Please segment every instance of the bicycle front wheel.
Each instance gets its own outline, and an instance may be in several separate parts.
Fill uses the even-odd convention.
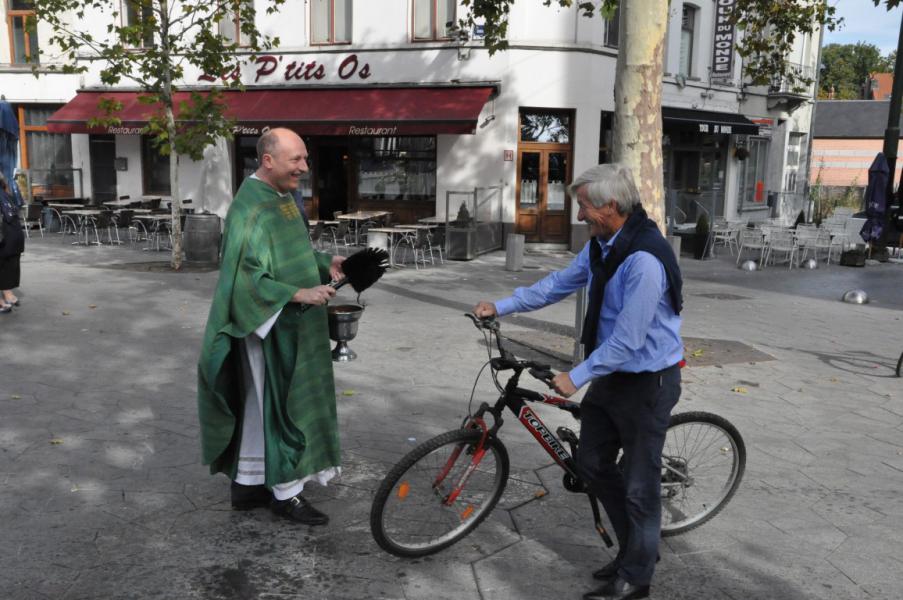
[[[899,377],[903,376],[903,353],[901,353],[897,363],[895,372],[897,377],[899,378]]]
[[[690,412],[673,415],[667,433],[662,456],[662,536],[666,537],[676,535],[696,528],[716,516],[729,502],[739,485],[745,469],[746,451],[742,437],[733,425],[718,415],[702,412]]]
[[[477,527],[496,505],[506,485],[509,471],[508,455],[502,443],[494,437],[487,438],[483,446],[484,453],[480,457],[476,451],[482,432],[474,430],[459,429],[442,434],[416,447],[391,469],[378,488],[372,506],[370,520],[373,537],[380,547],[391,554],[404,557],[417,557],[435,553],[457,542]]]

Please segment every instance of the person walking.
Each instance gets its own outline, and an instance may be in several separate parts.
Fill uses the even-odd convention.
[[[20,302],[13,290],[19,287],[21,271],[20,266],[20,258],[24,250],[25,238],[19,212],[19,206],[9,183],[4,175],[0,172],[0,212],[2,216],[0,235],[0,314],[10,313],[14,306],[19,306]]]
[[[680,395],[680,362],[684,354],[681,337],[682,279],[675,255],[655,224],[644,212],[630,169],[618,164],[605,164],[586,170],[568,188],[579,204],[578,220],[589,223],[591,239],[570,265],[527,288],[517,288],[512,296],[495,302],[480,301],[472,311],[481,318],[535,310],[558,301],[579,288],[589,286],[589,300],[581,339],[586,359],[570,371],[557,374],[551,385],[566,398],[588,383],[581,405],[581,427],[577,457],[578,473],[605,508],[619,544],[616,558],[592,574],[604,584],[583,596],[587,600],[628,600],[648,597],[658,554],[661,520],[661,454],[671,412]],[[616,463],[619,450],[623,449],[623,471]]]
[[[259,169],[242,184],[226,216],[222,247],[222,265],[207,323],[198,369],[198,399],[203,461],[213,473],[225,473],[231,480],[231,502],[234,509],[245,510],[268,505],[275,514],[301,524],[324,525],[329,518],[300,495],[307,482],[315,481],[323,485],[340,473],[340,456],[333,373],[325,305],[336,291],[324,283],[341,277],[344,258],[313,251],[308,235],[297,235],[303,221],[291,194],[307,169],[307,151],[302,139],[290,130],[279,128],[266,132],[257,143]]]

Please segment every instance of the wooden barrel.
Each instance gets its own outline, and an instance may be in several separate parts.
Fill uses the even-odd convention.
[[[209,265],[218,265],[221,240],[221,220],[216,214],[187,214],[185,220],[185,225],[183,239],[183,244],[186,262],[191,263]]]

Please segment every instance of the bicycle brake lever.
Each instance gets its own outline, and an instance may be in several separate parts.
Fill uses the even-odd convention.
[[[548,367],[542,369],[538,367],[534,367],[529,369],[530,375],[539,380],[543,382],[551,389],[552,387],[552,381],[555,375]]]

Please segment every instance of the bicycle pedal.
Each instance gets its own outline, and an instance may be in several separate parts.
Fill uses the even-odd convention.
[[[562,426],[556,430],[559,438],[566,442],[571,443],[577,443],[578,439],[576,434],[570,429],[566,427]]]

